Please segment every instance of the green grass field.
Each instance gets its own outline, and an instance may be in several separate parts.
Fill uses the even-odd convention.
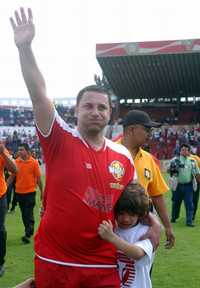
[[[195,224],[196,224],[196,228],[190,228],[185,226],[185,211],[183,205],[182,207],[181,216],[178,222],[173,225],[176,237],[176,245],[173,249],[169,250],[164,249],[164,241],[165,237],[164,233],[159,249],[157,251],[154,264],[152,280],[154,288],[185,288],[195,288],[200,287],[200,254],[199,250],[200,232],[200,212],[198,211]],[[8,235],[6,265],[6,273],[0,280],[0,288],[8,288],[13,287],[18,283],[32,276],[33,274],[33,241],[31,244],[25,245],[21,243],[21,236],[23,236],[23,229],[18,206],[14,214],[8,214],[6,223]],[[35,214],[38,224],[39,218],[39,203],[35,209]],[[170,211],[171,202],[170,198],[171,196],[169,192],[166,198],[169,210]]]

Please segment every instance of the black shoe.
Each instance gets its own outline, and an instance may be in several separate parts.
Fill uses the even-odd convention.
[[[186,224],[186,226],[191,227],[195,227],[195,225],[191,223],[192,224]]]
[[[176,223],[176,219],[173,219],[172,217],[171,222],[172,223]]]
[[[5,268],[4,265],[0,265],[0,277],[2,277],[3,276],[5,272]]]
[[[30,239],[26,236],[23,236],[21,239],[24,244],[29,244],[30,243]]]

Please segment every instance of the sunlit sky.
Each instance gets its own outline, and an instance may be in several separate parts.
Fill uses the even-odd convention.
[[[0,97],[23,98],[28,96],[21,74],[18,58],[18,53],[13,40],[13,33],[9,21],[9,17],[13,15],[14,10],[22,6],[26,8],[31,7],[33,11],[34,21],[36,28],[36,36],[33,43],[33,47],[40,68],[46,80],[48,95],[50,98],[69,97],[76,97],[78,91],[86,85],[94,83],[94,74],[101,74],[101,70],[96,60],[95,53],[95,43],[133,42],[142,41],[182,39],[200,38],[200,5],[198,0],[192,0],[188,1],[184,0],[137,0],[59,0],[55,1],[47,0],[29,0],[25,1],[11,0],[0,1],[0,34],[1,40],[0,51]]]

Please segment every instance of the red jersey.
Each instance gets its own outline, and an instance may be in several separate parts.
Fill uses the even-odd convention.
[[[113,245],[101,239],[97,233],[97,229],[102,220],[106,219],[110,219],[114,222],[113,208],[117,200],[127,184],[133,180],[135,172],[131,156],[126,148],[105,138],[105,142],[104,146],[101,150],[97,151],[91,148],[82,138],[78,131],[70,128],[56,113],[52,128],[48,136],[43,136],[39,131],[39,136],[43,150],[46,167],[46,185],[44,195],[44,201],[45,211],[40,224],[35,240],[35,247],[36,255],[47,261],[73,266],[84,266],[112,265],[116,263],[116,251]]]

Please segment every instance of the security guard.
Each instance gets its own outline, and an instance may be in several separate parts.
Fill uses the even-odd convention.
[[[142,147],[148,141],[151,131],[152,127],[159,127],[162,125],[160,123],[154,122],[150,119],[149,115],[145,112],[140,110],[130,110],[125,116],[123,120],[123,136],[117,142],[122,144],[129,149],[133,158],[138,178],[138,182],[143,186],[146,192],[151,198],[154,206],[165,228],[166,238],[166,242],[165,244],[166,248],[171,248],[174,246],[175,238],[171,224],[168,215],[167,208],[165,202],[164,195],[169,189],[160,171],[159,165],[159,161],[152,155],[140,147]]]

